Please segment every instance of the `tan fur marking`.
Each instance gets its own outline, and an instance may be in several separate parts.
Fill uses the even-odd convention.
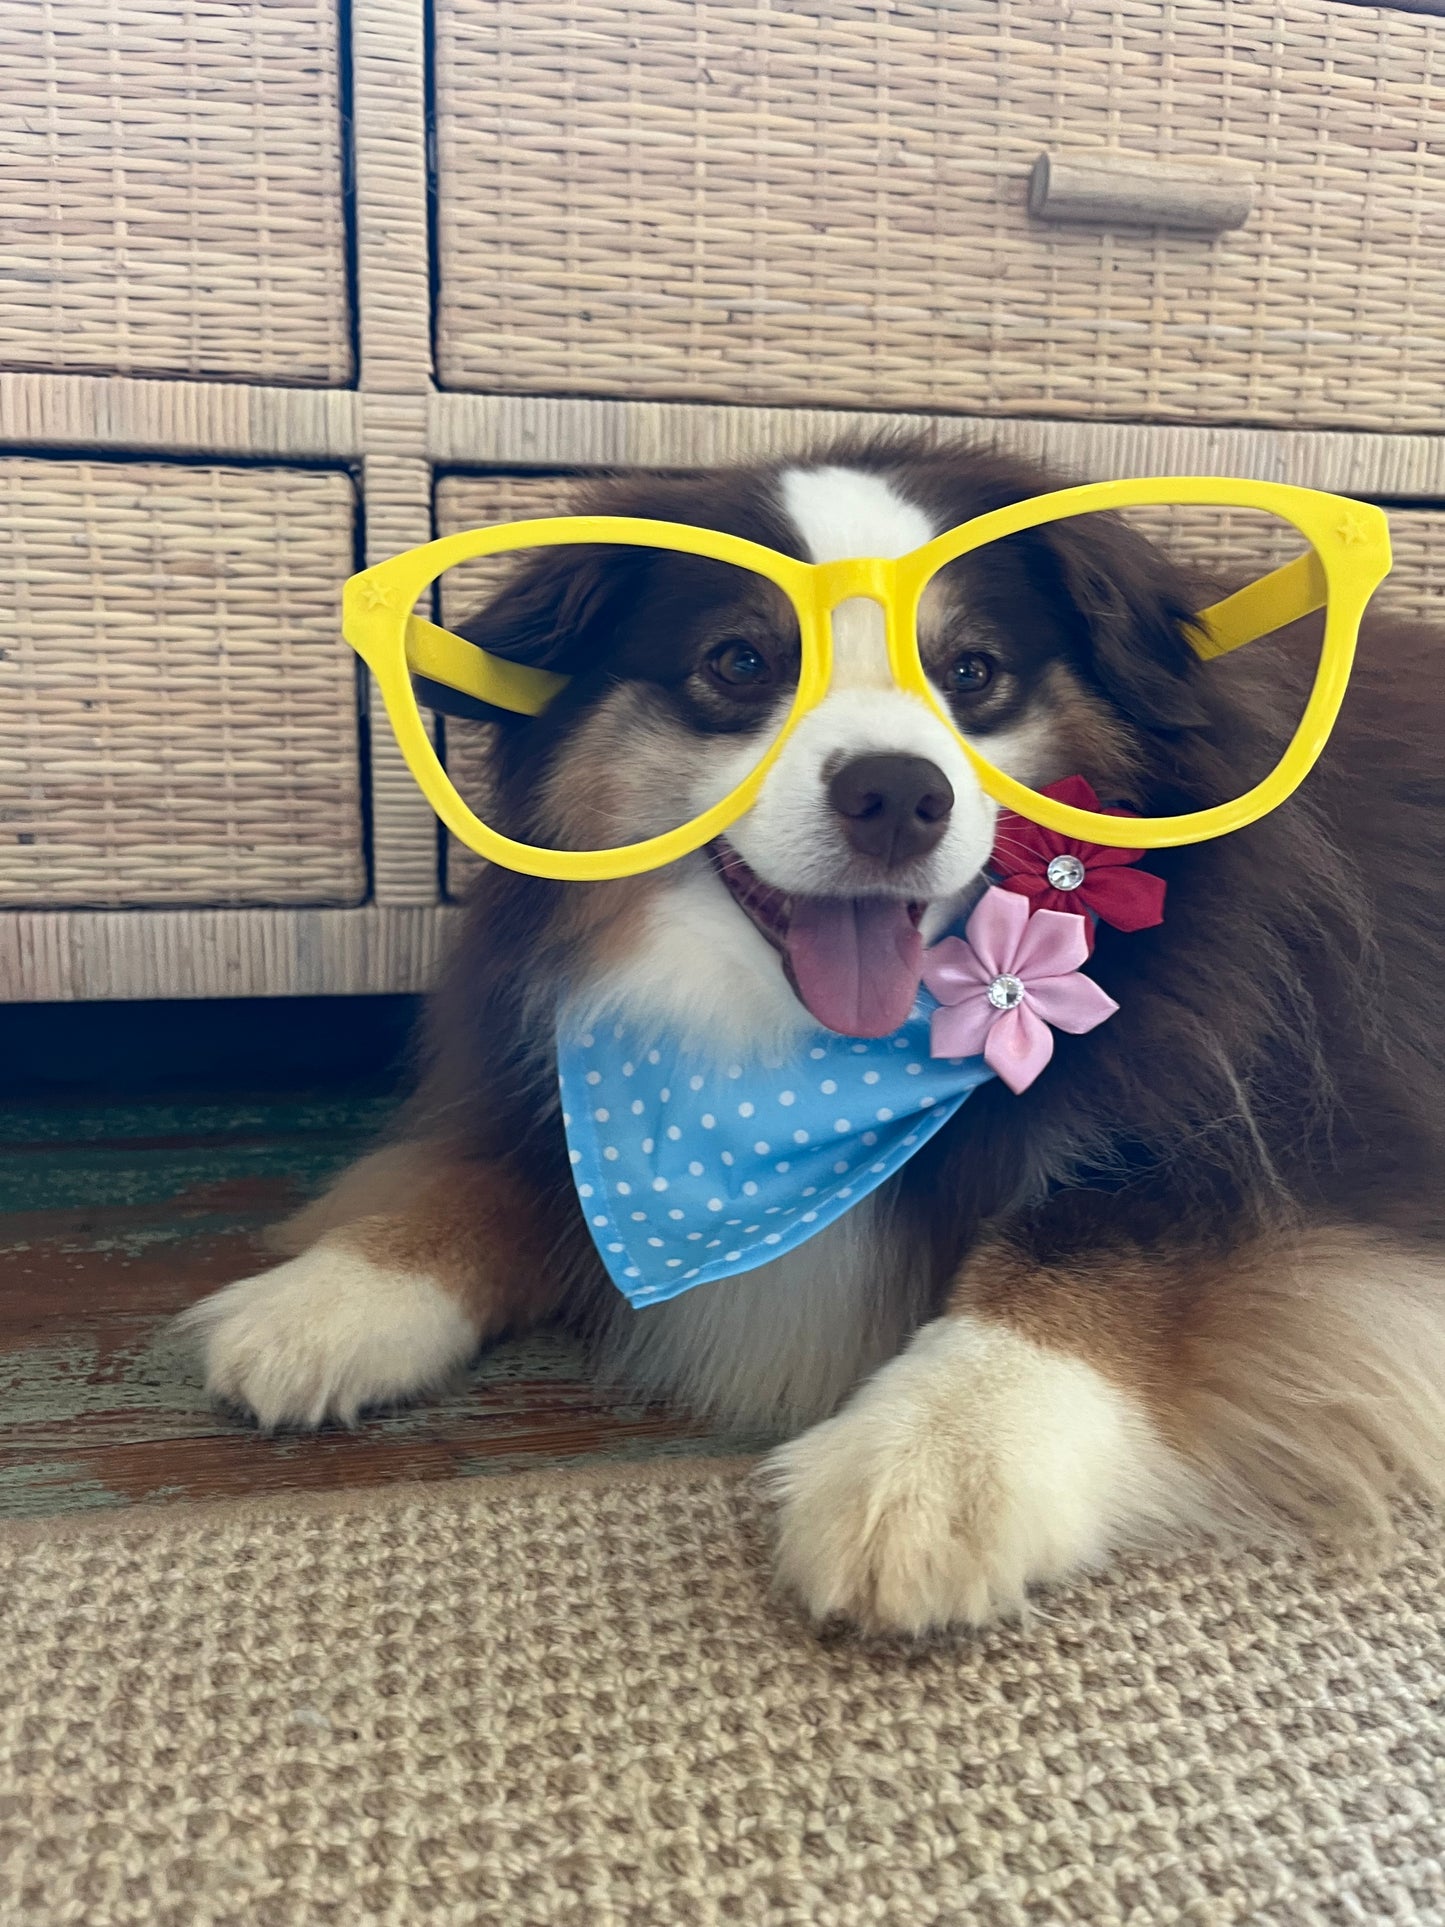
[[[567,740],[565,752],[545,779],[542,818],[561,848],[590,849],[619,847],[678,827],[692,817],[688,794],[698,760],[708,747],[696,732],[672,717],[646,685],[626,684],[606,694]]]
[[[1178,1307],[1191,1291],[1189,1254],[1173,1254],[1173,1262],[1125,1244],[1075,1263],[1044,1266],[1002,1238],[979,1247],[966,1261],[949,1302],[948,1311],[992,1318],[1051,1350],[1071,1353],[1141,1398],[1167,1430],[1170,1417],[1177,1414],[1183,1378],[1182,1337]]]
[[[277,1229],[272,1242],[297,1255],[323,1237],[389,1270],[427,1276],[460,1302],[488,1337],[520,1321],[533,1322],[552,1310],[567,1280],[557,1263],[536,1194],[523,1177],[501,1165],[451,1162],[437,1145],[391,1146],[364,1159],[344,1173],[332,1190]]]
[[[419,1189],[410,1208],[401,1214],[370,1216],[359,1221],[346,1236],[359,1252],[376,1264],[425,1273],[458,1299],[486,1330],[513,1323],[524,1311],[530,1321],[551,1310],[565,1279],[552,1258],[552,1239],[540,1215],[535,1194],[526,1182],[500,1165],[454,1166],[438,1172]]]
[[[620,690],[604,697],[568,739],[565,754],[547,774],[542,795],[542,819],[561,848],[596,849],[634,841],[636,834],[630,821],[627,744],[635,704],[630,691]]]
[[[665,872],[652,872],[641,876],[612,880],[566,891],[553,924],[551,936],[567,951],[586,961],[585,977],[593,979],[626,962],[636,949],[640,933],[645,930],[647,906],[666,889]]]
[[[326,1234],[362,1218],[408,1209],[425,1179],[436,1169],[438,1147],[424,1143],[403,1143],[384,1147],[364,1156],[340,1174],[327,1191],[263,1234],[266,1248],[289,1257],[299,1255]]]
[[[564,758],[547,781],[543,815],[561,849],[615,848],[681,825],[693,813],[679,792],[679,771],[690,768],[690,760],[670,732],[652,757],[647,754],[649,739],[663,728],[638,691],[622,690],[605,700],[569,741]],[[586,959],[589,977],[627,959],[645,922],[646,905],[668,886],[666,870],[561,891],[550,934],[552,941]]]
[[[1003,1240],[976,1251],[962,1271],[948,1310],[997,1320],[1048,1349],[1077,1356],[1140,1399],[1166,1437],[1206,1476],[1220,1517],[1318,1525],[1336,1515],[1379,1521],[1399,1486],[1445,1494],[1445,1254],[1351,1227],[1320,1227],[1289,1237],[1264,1238],[1229,1256],[1120,1247],[1066,1264],[1040,1266]]]
[[[1067,666],[1056,662],[1047,667],[1031,709],[1048,717],[1052,750],[1059,765],[1055,780],[1067,775],[1085,773],[1102,799],[1127,797],[1138,775],[1138,751],[1117,716],[1102,701],[1083,686]]]

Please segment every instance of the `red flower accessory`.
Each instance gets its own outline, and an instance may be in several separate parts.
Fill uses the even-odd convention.
[[[1092,913],[1105,923],[1129,933],[1162,923],[1166,884],[1162,878],[1130,868],[1145,854],[1141,849],[1107,847],[1065,836],[1006,810],[999,815],[991,869],[1001,887],[1029,898],[1032,909]],[[1042,793],[1071,807],[1125,818],[1133,812],[1102,806],[1088,781],[1075,775],[1048,786]]]

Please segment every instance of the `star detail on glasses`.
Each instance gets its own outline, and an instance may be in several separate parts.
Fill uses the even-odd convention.
[[[1353,546],[1366,539],[1368,531],[1364,518],[1352,512],[1344,516],[1338,526],[1336,532],[1339,540],[1347,546]]]
[[[393,598],[390,592],[375,581],[365,581],[360,586],[360,598],[363,608],[369,611],[390,608],[393,604]]]

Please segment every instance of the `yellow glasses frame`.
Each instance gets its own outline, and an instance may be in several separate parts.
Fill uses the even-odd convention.
[[[1290,796],[1319,758],[1337,718],[1351,669],[1360,619],[1391,562],[1387,519],[1377,506],[1292,485],[1207,477],[1100,482],[1054,491],[991,511],[896,559],[871,557],[811,565],[740,538],[690,525],[623,517],[571,516],[516,522],[443,537],[367,569],[345,583],[342,632],[373,673],[405,760],[436,814],[464,844],[503,867],[555,880],[595,880],[633,875],[673,862],[725,832],[756,800],[769,773],[801,719],[825,698],[832,678],[831,615],[842,603],[862,597],[884,610],[889,667],[896,686],[921,700],[954,734],[985,792],[1001,805],[1060,833],[1105,845],[1155,849],[1207,840],[1255,822]],[[1075,808],[1030,790],[991,764],[961,731],[925,676],[917,641],[917,613],[922,592],[940,569],[985,545],[1063,518],[1101,511],[1179,504],[1265,510],[1291,524],[1310,546],[1306,553],[1199,614],[1190,640],[1201,658],[1214,658],[1322,608],[1327,612],[1320,663],[1299,727],[1276,767],[1239,799],[1182,815],[1124,819]],[[797,612],[801,635],[800,674],[788,717],[757,765],[730,794],[679,829],[627,846],[597,851],[552,851],[515,841],[484,824],[457,793],[433,747],[410,681],[414,672],[501,709],[536,716],[554,699],[568,679],[498,658],[412,612],[418,599],[445,571],[463,563],[524,549],[596,543],[664,549],[733,564],[777,585]]]

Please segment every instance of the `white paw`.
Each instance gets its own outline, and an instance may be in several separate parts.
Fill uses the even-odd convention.
[[[779,1506],[776,1564],[779,1579],[818,1620],[841,1616],[869,1630],[917,1633],[951,1624],[978,1625],[1021,1608],[1027,1588],[1094,1563],[1122,1540],[1146,1537],[1191,1510],[1188,1474],[1136,1402],[1078,1359],[1045,1350],[995,1323],[959,1316],[938,1320],[922,1329],[905,1353],[880,1370],[838,1414],[771,1455],[764,1476]]]
[[[264,1430],[284,1426],[316,1427],[329,1417],[350,1424],[364,1407],[396,1401],[432,1388],[472,1353],[479,1333],[456,1299],[427,1276],[383,1268],[342,1245],[325,1242],[266,1273],[234,1283],[189,1309],[177,1323],[203,1347],[207,1390],[217,1399],[249,1409]]]

